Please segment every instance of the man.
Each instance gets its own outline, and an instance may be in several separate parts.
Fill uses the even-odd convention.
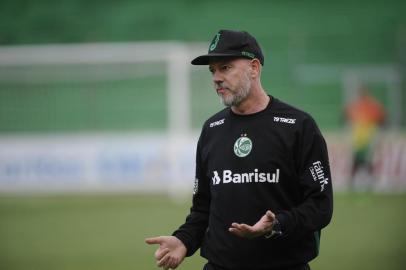
[[[170,236],[163,236],[146,239],[147,244],[160,244],[155,256],[158,265],[165,269],[177,267],[186,256],[190,256],[201,247],[201,255],[208,260],[204,270],[309,269],[308,262],[317,256],[319,243],[320,230],[328,224],[331,218],[333,197],[327,151],[325,142],[313,119],[307,114],[286,104],[267,94],[262,87],[260,77],[264,58],[256,39],[246,32],[226,30],[219,30],[209,47],[208,54],[195,58],[191,63],[195,65],[209,65],[215,88],[226,108],[207,120],[203,127],[197,146],[196,163],[196,176],[192,207],[185,223]]]

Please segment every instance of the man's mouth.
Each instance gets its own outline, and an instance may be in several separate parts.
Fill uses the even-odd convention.
[[[216,87],[217,94],[222,94],[226,92],[226,88],[222,87],[218,87],[217,89]]]

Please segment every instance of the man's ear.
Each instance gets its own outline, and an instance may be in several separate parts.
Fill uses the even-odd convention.
[[[251,68],[251,77],[254,78],[258,78],[260,75],[261,68],[261,64],[259,60],[255,58],[256,59],[251,60],[251,64],[250,62]]]

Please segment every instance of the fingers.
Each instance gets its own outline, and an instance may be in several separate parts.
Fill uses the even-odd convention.
[[[145,242],[148,244],[161,244],[163,241],[162,237],[161,236],[157,237],[149,238],[145,239]]]
[[[230,232],[238,235],[240,234],[239,226],[240,225],[236,223],[232,223],[230,228],[229,229]]]
[[[158,259],[157,266],[160,267],[169,267],[168,264],[169,259],[171,258],[169,253],[168,253],[164,256],[159,260]]]
[[[162,259],[157,262],[157,266],[160,267],[162,267],[164,270],[169,269],[175,269],[177,268],[179,264],[179,260],[168,253]]]
[[[231,229],[243,232],[251,232],[253,231],[253,227],[243,223],[241,224],[236,223],[232,223],[230,229]]]
[[[154,255],[155,255],[155,259],[158,261],[162,259],[162,258],[170,252],[170,249],[168,248],[164,248],[162,245],[164,242],[162,237],[155,237],[153,238],[149,238],[145,239],[145,242],[148,244],[159,244],[160,246],[156,251]]]
[[[230,232],[238,236],[242,236],[242,232],[239,230],[235,228],[229,228],[229,232]]]
[[[266,212],[266,215],[272,222],[275,218],[275,214],[269,210]]]
[[[155,258],[157,261],[161,260],[164,256],[170,252],[170,249],[168,248],[162,248],[164,249],[159,248],[155,253]]]
[[[171,269],[176,269],[178,265],[177,262],[176,258],[171,257],[168,262],[168,267]]]
[[[144,241],[149,244],[159,244],[159,248],[156,251],[154,255],[157,262],[157,266],[163,268],[164,270],[177,268],[182,261],[185,256],[187,251],[186,248],[182,242],[176,238],[172,236],[160,236],[158,237],[148,238]]]
[[[171,265],[170,266],[171,269],[175,269],[179,266],[180,262],[180,260],[175,258],[173,258],[173,261]]]
[[[246,224],[244,224],[232,223],[230,228],[229,229],[230,232],[238,236],[243,237],[252,237],[255,232],[254,233],[253,227]]]
[[[253,227],[246,224],[241,224],[240,223],[239,228],[241,231],[246,231],[244,232],[250,233],[254,231]]]
[[[248,225],[241,223],[242,224],[236,223],[235,222],[231,224],[231,228],[240,229],[244,228],[243,227],[243,225],[248,226]]]

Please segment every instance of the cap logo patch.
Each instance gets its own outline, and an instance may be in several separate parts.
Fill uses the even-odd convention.
[[[255,58],[255,55],[252,53],[244,51],[243,51],[240,53],[244,56],[250,57],[251,58]]]
[[[222,34],[218,33],[217,33],[212,42],[209,48],[209,50],[210,52],[214,50],[216,48],[220,38],[220,35]]]

